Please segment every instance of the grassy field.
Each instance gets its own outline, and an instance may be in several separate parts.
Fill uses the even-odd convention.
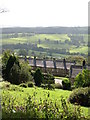
[[[2,45],[15,44],[17,44],[22,43],[20,44],[28,43],[37,45],[37,49],[38,48],[42,47],[43,49],[43,51],[39,51],[34,48],[33,51],[29,46],[28,51],[29,49],[28,54],[28,55],[33,56],[32,52],[34,52],[34,55],[38,56],[36,57],[45,56],[50,57],[61,58],[65,58],[70,56],[70,54],[75,53],[77,53],[87,55],[88,53],[88,45],[87,47],[88,41],[88,35],[84,34],[80,34],[79,36],[83,36],[83,40],[79,40],[78,38],[79,43],[80,43],[78,47],[76,46],[78,45],[73,44],[69,44],[69,42],[72,42],[71,38],[67,35],[69,34],[34,34],[31,36],[24,36],[23,38],[21,33],[18,33],[18,36],[16,38],[14,37],[11,38],[7,37],[8,38],[4,37],[6,35],[3,35],[3,37],[2,42],[1,40],[0,43],[1,41],[2,43]],[[60,49],[66,49],[66,53],[67,52],[71,53],[69,54],[64,53],[64,54],[58,52],[60,51],[62,50]],[[17,51],[18,54],[18,50],[22,48],[18,48],[14,50]],[[47,52],[47,50],[48,49],[52,52]],[[59,51],[57,52],[54,51],[57,50]]]
[[[83,47],[75,48],[71,49],[70,52],[71,53],[78,53],[76,52],[84,53],[88,53],[88,47],[86,46],[81,46]]]
[[[50,101],[51,99],[54,104],[55,104],[56,101],[58,104],[59,105],[61,105],[60,100],[61,102],[61,96],[63,96],[65,98],[66,102],[68,98],[71,93],[71,91],[59,89],[51,90],[46,90],[42,88],[35,87],[31,88],[24,88],[14,85],[10,85],[10,88],[9,88],[4,85],[8,83],[2,82],[0,82],[0,86],[2,89],[2,103],[5,102],[5,104],[8,104],[8,100],[10,99],[10,102],[14,105],[12,106],[16,105],[15,106],[25,105],[26,102],[25,102],[28,96],[29,95],[33,97],[34,95],[34,99],[32,100],[37,100],[35,101],[40,102],[41,98],[43,101],[47,99],[48,100]],[[88,116],[89,113],[88,113],[90,109],[87,107],[81,107],[81,111],[82,109],[85,116]],[[48,96],[49,93],[49,98]],[[72,104],[71,106],[73,106]]]

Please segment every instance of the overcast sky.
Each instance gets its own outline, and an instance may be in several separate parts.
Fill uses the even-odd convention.
[[[88,1],[90,0],[0,0],[0,8],[4,8],[8,9],[8,12],[2,13],[0,13],[0,27],[15,26],[33,27],[40,26],[46,27],[51,26],[84,26],[88,26]]]

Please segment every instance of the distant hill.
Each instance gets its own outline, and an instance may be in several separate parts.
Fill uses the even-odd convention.
[[[3,34],[14,33],[29,33],[44,34],[88,34],[88,27],[11,27],[9,28],[2,28],[2,32]]]

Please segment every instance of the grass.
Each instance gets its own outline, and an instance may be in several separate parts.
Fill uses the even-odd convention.
[[[2,41],[0,41],[0,42],[2,45],[7,44],[5,45],[11,44],[15,44],[22,43],[20,44],[27,43],[37,44],[37,47],[42,47],[44,49],[46,48],[50,50],[56,49],[60,50],[61,49],[65,49],[71,53],[78,53],[82,54],[80,53],[87,54],[88,52],[88,47],[86,45],[88,42],[88,35],[84,34],[80,34],[80,36],[85,36],[82,38],[84,38],[83,42],[81,39],[79,42],[80,42],[80,45],[77,49],[75,45],[70,45],[69,43],[65,43],[65,40],[71,41],[71,40],[68,36],[67,34],[35,34],[31,36],[27,36],[23,37],[22,38],[21,33],[18,33],[18,37],[16,38],[5,38],[3,37]],[[64,58],[69,57],[69,55],[56,53],[57,52],[53,52],[51,56],[50,52],[49,54],[47,54],[47,50],[44,51],[46,52],[39,51],[41,52],[33,50],[34,53],[35,51],[35,55],[43,57],[41,56],[47,56],[52,57],[50,56],[57,58]],[[29,55],[32,55],[31,52],[32,51],[31,48],[29,48],[30,52],[29,50]],[[58,41],[60,43],[58,43],[54,41]],[[85,46],[83,43],[84,40],[85,44]],[[40,40],[40,45],[39,42],[39,38]],[[17,53],[19,52],[16,49]],[[40,52],[42,53],[40,56]],[[3,34],[4,37],[5,35]]]
[[[55,76],[56,79],[58,79],[62,80],[66,77],[59,77]]]
[[[88,46],[80,46],[82,47],[72,49],[71,48],[70,53],[75,53],[79,52],[80,53],[84,53],[88,54]]]
[[[25,100],[26,100],[28,95],[34,96],[35,95],[36,100],[39,101],[41,100],[39,99],[46,100],[44,99],[52,100],[53,102],[57,101],[58,103],[59,104],[60,104],[61,96],[63,96],[66,100],[66,102],[68,98],[71,93],[71,91],[59,89],[51,90],[46,90],[42,88],[38,87],[40,88],[36,87],[30,88],[24,88],[14,85],[12,85],[10,84],[11,87],[9,88],[5,87],[5,86],[10,83],[7,82],[0,82],[0,88],[2,88],[2,103],[4,100],[6,104],[6,99],[9,99],[9,97],[12,102],[12,97],[15,98],[15,102],[14,100],[13,104],[18,105],[23,105],[25,104]],[[81,107],[81,108],[84,112],[84,113],[87,117],[89,113],[88,112],[89,108],[87,107]],[[63,79],[63,77],[54,77],[56,78]],[[49,99],[47,96],[48,92],[50,96],[49,95]]]
[[[52,99],[54,101],[58,100],[56,101],[60,102],[61,96],[64,96],[65,99],[67,99],[71,92],[72,91],[65,90],[65,91],[60,89],[59,91],[58,89],[52,90],[45,90],[41,88],[36,87],[34,88],[35,87],[31,88],[23,88],[21,87],[18,91],[18,93],[16,89],[15,91],[13,90],[8,90],[7,92],[7,89],[3,90],[2,95],[5,94],[3,95],[7,95],[7,94],[11,96],[15,96],[14,97],[18,99],[16,100],[21,101],[18,103],[23,104],[25,99],[26,97],[27,99],[27,95],[29,95],[33,96],[34,92],[36,95],[37,100],[40,100],[41,97],[43,100],[47,98],[47,94],[49,91],[50,95],[49,99]],[[13,85],[12,87],[14,87]]]

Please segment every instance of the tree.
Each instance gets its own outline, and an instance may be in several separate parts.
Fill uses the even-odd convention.
[[[25,49],[20,49],[19,51],[19,55],[27,56],[28,55],[28,51]]]
[[[80,73],[76,76],[75,81],[74,83],[76,88],[81,87],[84,85],[84,81],[82,73]]]
[[[34,74],[34,78],[35,84],[36,86],[40,86],[43,79],[43,76],[41,71],[39,67],[38,70],[37,68]]]
[[[15,53],[13,53],[9,50],[6,51],[5,50],[2,56],[2,76],[4,79],[9,81],[9,79],[10,71],[14,64],[18,65],[20,67],[18,58],[13,54]]]
[[[2,72],[3,73],[3,77],[4,79],[9,81],[9,79],[10,71],[14,64],[15,64],[19,67],[20,67],[19,62],[16,56],[14,55],[10,55],[6,65]]]
[[[9,77],[9,81],[13,84],[17,84],[17,85],[21,83],[26,83],[24,82],[31,81],[32,80],[31,71],[31,69],[29,65],[27,64],[29,63],[24,62],[26,63],[22,62],[24,63],[20,64],[20,68],[17,64],[14,64],[10,71]]]
[[[19,84],[23,82],[28,82],[26,81],[32,80],[31,71],[31,69],[28,63],[26,62],[20,63],[18,57],[13,54],[15,53],[10,53],[12,52],[8,50],[3,53],[2,61],[3,59],[2,71],[2,75],[3,79],[8,81],[13,84]]]
[[[84,69],[83,69],[82,73],[80,73],[76,76],[75,81],[74,83],[76,87],[89,87],[90,85],[90,70]]]

